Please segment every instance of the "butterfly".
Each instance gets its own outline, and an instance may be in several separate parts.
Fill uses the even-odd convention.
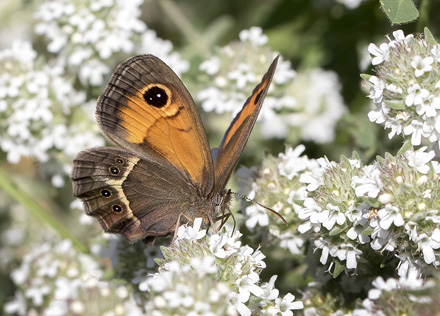
[[[118,147],[101,147],[88,149],[79,153],[74,160],[71,178],[73,185],[73,195],[83,201],[86,214],[96,218],[107,233],[120,233],[130,242],[153,240],[157,237],[173,234],[178,226],[192,221],[198,217],[202,218],[203,227],[211,227],[216,221],[228,219],[231,194],[225,187],[240,158],[260,111],[275,71],[279,56],[275,58],[268,70],[231,123],[213,159],[203,125],[192,97],[180,79],[163,61],[152,55],[140,55],[129,59],[118,66],[97,103],[96,118],[103,134]]]

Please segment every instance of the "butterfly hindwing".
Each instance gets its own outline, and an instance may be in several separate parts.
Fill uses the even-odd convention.
[[[179,216],[181,211],[190,208],[189,202],[197,196],[195,189],[189,190],[186,180],[178,171],[166,163],[159,164],[153,160],[148,160],[115,148],[103,147],[82,151],[75,159],[71,178],[73,183],[73,195],[83,200],[86,214],[96,217],[106,232],[115,233],[120,233],[132,242],[152,236],[166,235],[174,231]]]

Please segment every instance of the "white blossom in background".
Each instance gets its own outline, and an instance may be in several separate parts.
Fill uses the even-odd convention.
[[[78,0],[74,1],[62,0],[50,0],[42,3],[38,8],[34,16],[37,23],[35,27],[36,33],[45,37],[48,43],[47,51],[57,54],[58,58],[64,61],[70,71],[77,74],[80,80],[84,85],[101,86],[105,83],[104,79],[110,75],[121,60],[137,54],[152,54],[160,58],[166,63],[179,75],[188,70],[189,66],[188,61],[182,59],[179,53],[173,51],[173,46],[170,41],[159,38],[153,30],[149,30],[141,18],[141,7],[144,1],[140,0],[127,1],[119,0]]]
[[[110,58],[115,54],[122,53],[129,55],[134,53],[135,43],[139,41],[139,37],[146,29],[144,22],[140,20],[142,0],[125,1],[119,0],[79,0],[75,1],[63,0],[50,0],[43,2],[37,9],[34,16],[37,22],[35,29],[36,33],[45,37],[48,42],[48,52],[57,54],[63,58],[69,68],[77,72],[82,83],[97,86],[104,84],[104,78],[112,72],[114,66],[114,61],[110,62]]]
[[[300,139],[307,141],[313,141],[319,144],[330,143],[334,140],[336,123],[343,114],[347,111],[341,94],[341,87],[338,76],[335,72],[321,69],[314,69],[309,71],[298,73],[288,93],[296,97],[297,103],[294,113],[285,115],[293,127],[299,127],[300,133]]]
[[[298,74],[292,69],[290,63],[281,59],[278,64],[272,83],[258,119],[265,138],[284,138],[293,134],[304,140],[310,140],[320,143],[330,143],[334,138],[334,129],[337,121],[346,110],[340,92],[341,88],[336,73],[317,69]],[[231,44],[220,49],[217,55],[201,63],[200,68],[206,78],[206,87],[202,87],[197,96],[206,112],[229,113],[233,116],[239,111],[252,90],[261,79],[276,54],[267,45],[268,39],[259,27],[254,27],[248,30],[244,30],[239,34],[240,42]]]
[[[11,277],[17,288],[15,298],[7,303],[4,308],[5,314],[33,315],[31,314],[46,315],[144,315],[141,308],[137,305],[129,287],[121,282],[115,283],[103,281],[104,271],[100,266],[91,256],[79,253],[74,249],[69,241],[61,241],[57,240],[56,243],[45,243],[25,255],[19,267],[12,272]]]
[[[70,172],[70,164],[73,157],[79,151],[87,147],[100,146],[104,144],[93,119],[93,112],[85,106],[85,94],[74,89],[71,82],[63,77],[63,66],[53,63],[46,63],[43,59],[37,58],[37,54],[28,42],[15,41],[11,48],[0,51],[0,147],[7,155],[7,160],[11,163],[16,163],[24,156],[33,158],[42,163],[48,162],[52,155],[60,152],[64,155],[57,158],[63,164],[57,172],[61,176]],[[61,187],[64,183],[62,177],[56,176],[53,180],[54,185]],[[76,122],[71,122],[73,117],[79,120]]]
[[[162,39],[158,37],[155,31],[147,29],[146,31],[142,33],[139,47],[136,48],[135,53],[140,54],[150,54],[154,55],[158,57],[166,63],[179,76],[183,73],[188,71],[190,66],[188,61],[183,59],[179,53],[173,50],[173,45],[171,41]]]
[[[364,0],[335,0],[338,2],[344,5],[349,9],[355,9],[359,7]]]
[[[376,108],[368,114],[370,121],[383,124],[386,129],[390,129],[389,139],[397,135],[402,135],[410,140],[413,146],[418,146],[423,142],[440,143],[440,94],[439,90],[440,74],[440,65],[438,55],[440,45],[424,38],[411,35],[405,36],[403,32],[400,30],[393,32],[394,40],[390,40],[389,43],[382,43],[379,47],[374,44],[369,45],[368,50],[372,56],[372,63],[377,76],[363,76],[371,85],[369,97],[374,103]]]
[[[230,231],[209,235],[199,230],[201,222],[200,218],[195,220],[193,227],[180,226],[178,239],[169,246],[162,248],[164,259],[160,260],[158,273],[148,275],[139,285],[140,291],[148,291],[150,298],[145,305],[145,309],[149,315],[174,315],[178,314],[195,315],[237,315],[248,316],[257,314],[278,315],[293,315],[292,311],[303,308],[303,303],[295,300],[294,296],[289,293],[283,297],[279,297],[279,291],[274,288],[275,276],[267,283],[260,283],[259,274],[266,266],[263,260],[265,256],[258,250],[254,250],[248,246],[242,246],[239,240],[241,233],[235,232],[233,236]]]
[[[197,98],[201,103],[203,110],[207,112],[228,113],[233,117],[240,111],[244,103],[260,80],[277,54],[271,50],[267,44],[268,40],[267,36],[263,34],[262,29],[258,27],[253,27],[249,29],[241,31],[239,35],[239,42],[235,42],[219,49],[216,55],[201,63],[199,67],[204,75],[200,90],[197,94]],[[265,131],[263,136],[268,138],[275,137],[286,137],[290,123],[283,118],[279,111],[284,110],[293,111],[297,101],[292,97],[286,96],[282,93],[296,75],[289,62],[280,59],[273,81],[258,119],[263,124],[261,126]],[[269,128],[262,127],[264,124],[270,124]]]
[[[372,283],[372,287],[368,292],[368,298],[364,299],[362,303],[362,307],[358,308],[353,311],[353,316],[374,315],[387,315],[391,309],[399,310],[399,314],[419,314],[417,310],[418,304],[426,305],[434,303],[429,291],[433,292],[435,284],[432,280],[428,280],[421,278],[416,270],[412,270],[409,274],[398,279],[393,278],[389,278],[385,280],[380,276],[374,279]]]

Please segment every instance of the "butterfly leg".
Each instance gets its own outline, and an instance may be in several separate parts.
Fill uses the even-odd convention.
[[[226,223],[229,218],[230,217],[232,216],[234,224],[233,228],[232,233],[234,233],[236,226],[236,222],[235,218],[230,210],[228,208],[228,212],[230,212],[226,214],[222,214],[222,215],[215,218],[214,221],[216,222],[220,220],[221,220],[220,226],[214,231],[216,233],[221,230],[221,229]]]
[[[182,216],[186,218],[188,221],[189,222],[193,222],[193,220],[188,217],[188,216],[183,213],[180,213],[176,222],[176,225],[174,230],[173,243],[174,241],[177,237],[178,229],[181,225],[181,218]]]

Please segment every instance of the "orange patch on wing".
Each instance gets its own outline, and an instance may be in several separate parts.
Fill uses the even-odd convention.
[[[182,105],[182,101],[177,96],[173,96],[168,88],[162,85],[159,86],[168,92],[168,103],[162,107],[156,107],[149,104],[143,98],[144,92],[152,85],[149,85],[140,90],[133,96],[127,98],[126,106],[121,107],[119,115],[122,127],[126,132],[126,141],[133,144],[139,144],[139,146],[147,146],[151,147],[177,168],[189,174],[194,183],[201,183],[205,164],[206,154],[199,134],[204,132],[204,130],[198,130],[194,124],[190,112]]]
[[[233,123],[228,130],[222,145],[223,149],[229,142],[233,136],[238,130],[245,120],[252,115],[254,111],[258,104],[259,100],[256,102],[257,96],[267,87],[268,82],[267,80],[261,84],[248,100],[241,110],[234,119]]]

